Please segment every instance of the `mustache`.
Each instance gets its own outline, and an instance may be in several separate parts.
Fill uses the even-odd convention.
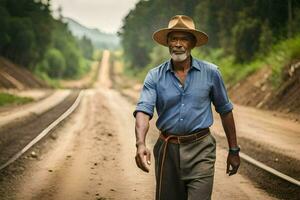
[[[186,51],[183,47],[179,48],[175,48],[177,47],[171,49],[171,53],[185,53]]]

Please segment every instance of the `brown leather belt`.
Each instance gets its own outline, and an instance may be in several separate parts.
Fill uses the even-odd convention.
[[[210,129],[209,128],[205,128],[198,131],[189,135],[177,135],[165,133],[161,133],[159,137],[165,141],[167,141],[171,143],[178,144],[185,143],[189,143],[197,140],[205,136],[209,133],[210,133]]]
[[[160,168],[159,183],[158,200],[162,199],[161,198],[161,191],[163,175],[163,171],[166,154],[168,143],[181,144],[186,143],[190,143],[194,141],[198,140],[205,137],[206,136],[210,133],[210,129],[209,128],[205,128],[198,131],[189,135],[178,135],[170,134],[162,132],[161,133],[159,137],[164,140],[165,144],[164,145],[163,151],[162,160]]]

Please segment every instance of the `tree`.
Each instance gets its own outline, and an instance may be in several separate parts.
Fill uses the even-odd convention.
[[[0,0],[0,10],[1,16],[0,23],[1,27],[0,36],[1,43],[0,50],[1,55],[6,57],[17,63],[27,67],[34,66],[37,62],[42,60],[45,53],[51,41],[51,33],[52,17],[49,9],[49,5],[43,3],[39,1],[29,0]]]
[[[237,62],[243,62],[248,61],[252,59],[259,48],[259,40],[256,38],[259,38],[260,34],[260,24],[258,20],[250,19],[246,19],[244,20],[240,20],[238,24],[234,27],[233,33],[234,41],[234,51],[235,57]]]
[[[285,1],[279,0],[245,0],[241,1],[231,0],[200,0],[202,1],[192,0],[183,1],[177,0],[150,0],[148,1],[140,0],[136,5],[123,20],[123,25],[119,33],[124,50],[124,54],[127,65],[137,69],[145,67],[152,62],[151,53],[155,45],[151,39],[152,33],[158,29],[166,26],[171,16],[178,14],[184,14],[192,17],[196,23],[196,27],[206,32],[209,36],[208,48],[222,48],[225,55],[236,55],[236,62],[243,62],[253,59],[258,52],[267,49],[274,43],[286,38],[288,27],[294,32],[299,32],[300,6],[300,1],[294,0]],[[268,37],[272,37],[271,41]]]
[[[92,59],[93,55],[94,49],[93,45],[90,39],[85,36],[83,36],[78,42],[80,48],[84,57],[88,59]]]
[[[64,57],[61,52],[58,49],[52,48],[48,50],[45,56],[45,69],[44,69],[49,76],[53,78],[61,78],[65,70],[66,66],[66,62]]]

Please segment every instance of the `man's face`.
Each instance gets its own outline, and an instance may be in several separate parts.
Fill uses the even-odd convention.
[[[191,49],[194,48],[195,42],[195,41],[190,33],[175,31],[177,32],[171,32],[168,36],[168,41],[169,51],[173,61],[177,62],[181,62],[185,60],[189,57],[191,53]]]

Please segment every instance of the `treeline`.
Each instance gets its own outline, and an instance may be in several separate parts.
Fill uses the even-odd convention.
[[[139,69],[143,68],[153,61],[152,55],[158,55],[162,53],[160,48],[156,48],[157,45],[151,39],[152,33],[158,29],[166,27],[170,18],[177,14],[184,14],[190,16],[194,19],[197,28],[206,32],[209,36],[209,42],[206,46],[201,48],[202,51],[209,51],[212,49],[222,49],[223,55],[233,55],[235,63],[246,63],[261,55],[267,54],[271,46],[281,41],[294,36],[300,32],[300,1],[296,0],[245,0],[241,1],[231,0],[147,0],[149,1],[140,0],[136,5],[123,20],[123,26],[119,32],[127,65],[135,69]]]
[[[89,65],[87,60],[92,59],[93,49],[91,41],[84,37],[80,39],[75,38],[68,29],[66,24],[61,19],[54,19],[51,14],[50,0],[0,0],[0,55],[5,57],[33,71],[42,76],[47,76],[52,78],[73,77],[77,77],[89,69]]]

